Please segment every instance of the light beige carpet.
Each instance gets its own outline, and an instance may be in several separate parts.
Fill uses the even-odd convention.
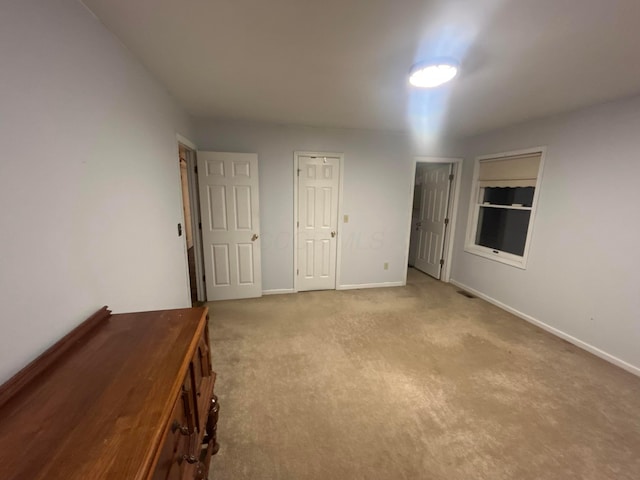
[[[640,379],[609,364],[481,300],[464,298],[452,288],[411,269],[407,287],[350,291],[328,291],[264,297],[259,299],[210,303],[213,368],[219,373],[216,388],[221,404],[218,438],[222,448],[213,460],[211,477],[217,480],[268,479],[299,480],[468,479],[640,479]]]

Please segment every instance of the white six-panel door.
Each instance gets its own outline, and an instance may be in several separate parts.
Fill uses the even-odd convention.
[[[442,258],[446,227],[446,222],[450,185],[451,164],[433,164],[424,167],[424,175],[422,181],[422,194],[420,206],[420,219],[418,223],[419,237],[415,267],[420,270],[440,280]]]
[[[197,158],[202,227],[202,231],[207,297],[207,301],[258,297],[262,295],[260,242],[258,172],[258,159],[256,154],[226,153],[200,151]]]
[[[296,285],[298,291],[336,289],[336,265],[338,210],[340,171],[340,158],[325,156],[297,155],[298,185],[297,256],[297,278]]]

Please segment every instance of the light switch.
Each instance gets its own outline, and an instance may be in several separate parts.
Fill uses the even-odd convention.
[[[344,220],[343,218],[344,223],[348,223],[349,221],[349,215],[344,215]]]

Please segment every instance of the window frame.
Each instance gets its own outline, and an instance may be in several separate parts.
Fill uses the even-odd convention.
[[[467,229],[464,248],[465,252],[485,258],[522,269],[526,269],[535,222],[538,201],[543,174],[546,154],[546,146],[536,147],[499,153],[479,156],[474,159],[474,170],[471,188],[471,193]],[[536,153],[540,153],[540,162],[527,230],[524,253],[520,256],[503,251],[486,247],[476,244],[476,239],[478,227],[478,219],[481,205],[478,200],[480,187],[478,179],[481,161],[498,159]]]

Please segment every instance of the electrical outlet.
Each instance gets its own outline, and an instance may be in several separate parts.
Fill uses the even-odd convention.
[[[384,270],[388,270],[389,266],[388,262],[385,262],[384,265]]]

